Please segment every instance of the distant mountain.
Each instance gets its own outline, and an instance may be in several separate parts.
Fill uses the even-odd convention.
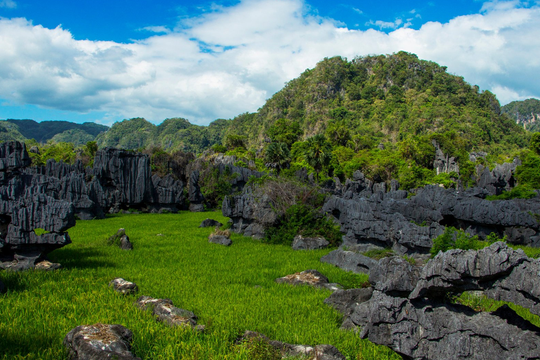
[[[81,124],[65,121],[46,121],[38,122],[26,119],[22,120],[8,119],[0,122],[0,126],[5,129],[13,132],[11,139],[22,140],[27,139],[34,139],[39,142],[46,142],[56,137],[55,141],[63,141],[72,142],[76,145],[80,145],[92,140],[99,134],[110,129],[106,126],[89,122]],[[1,133],[0,138],[2,138]]]
[[[217,143],[221,143],[224,131],[230,121],[220,119],[213,122],[208,126],[200,126],[192,124],[187,120],[182,118],[172,118],[164,120],[161,124],[155,125],[142,118],[135,118],[115,123],[108,131],[101,134],[96,138],[99,147],[111,146],[126,149],[134,149],[145,148],[151,146],[158,146],[170,152],[177,150],[189,152],[199,153]]]
[[[538,99],[531,98],[523,101],[515,101],[510,103],[506,105],[501,108],[502,112],[505,113],[513,119],[519,124],[529,131],[540,132],[540,100]]]

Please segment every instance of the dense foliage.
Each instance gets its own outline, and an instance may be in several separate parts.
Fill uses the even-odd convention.
[[[502,112],[507,114],[518,123],[522,125],[526,129],[530,131],[539,132],[540,130],[540,100],[531,98],[523,101],[514,101],[506,105],[501,108]]]
[[[26,139],[33,139],[41,143],[47,142],[57,135],[65,132],[71,130],[75,131],[73,140],[65,134],[57,141],[76,142],[76,139],[86,135],[87,141],[80,140],[78,145],[94,140],[97,135],[108,130],[108,127],[103,125],[87,122],[81,124],[65,121],[47,121],[37,122],[33,120],[17,120],[9,119],[4,121],[0,121],[0,123],[8,123],[16,126],[18,132]],[[3,128],[9,125],[8,124],[4,124]]]

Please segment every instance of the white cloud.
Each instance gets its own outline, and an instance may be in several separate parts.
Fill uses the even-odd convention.
[[[17,7],[17,5],[15,1],[11,0],[1,0],[0,3],[0,8],[6,8],[13,9]]]
[[[504,103],[533,96],[540,97],[540,82],[536,81],[540,68],[540,11],[537,7],[527,8],[516,2],[493,3],[485,6],[480,14],[457,17],[447,23],[427,22],[418,30],[403,27],[388,33],[372,29],[366,31],[350,30],[332,20],[310,15],[302,0],[245,0],[232,7],[216,7],[196,18],[183,19],[176,29],[167,33],[163,27],[147,28],[155,33],[146,39],[128,44],[101,41],[77,41],[63,28],[48,29],[22,19],[0,19],[0,98],[23,104],[33,104],[48,108],[81,112],[102,111],[108,113],[102,121],[139,116],[158,122],[168,117],[183,116],[195,123],[204,124],[217,118],[229,118],[247,111],[254,111],[287,82],[325,57],[340,55],[350,59],[359,55],[392,53],[403,50],[415,53],[421,58],[435,61],[448,67],[448,71],[497,94]]]

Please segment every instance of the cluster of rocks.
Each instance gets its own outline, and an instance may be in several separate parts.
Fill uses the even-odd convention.
[[[516,244],[522,244],[536,247],[540,246],[540,224],[535,214],[540,214],[540,198],[489,201],[485,199],[489,192],[483,188],[473,188],[465,190],[447,189],[433,185],[418,189],[414,195],[398,189],[396,181],[387,193],[384,186],[377,186],[357,172],[354,180],[347,182],[340,193],[331,197],[323,207],[323,211],[334,216],[340,224],[343,234],[343,246],[351,250],[362,252],[377,248],[391,248],[399,254],[427,253],[432,245],[432,239],[443,233],[445,225],[463,229],[472,235],[477,235],[482,239],[493,232],[500,237],[507,236],[507,241]]]
[[[75,224],[75,209],[72,203],[58,198],[48,191],[49,179],[43,176],[29,174],[25,171],[31,162],[24,144],[12,141],[0,143],[0,268],[15,270],[22,270],[32,268],[44,260],[47,254],[56,249],[71,243],[67,230]],[[39,266],[44,269],[51,269],[59,266],[48,263]]]
[[[145,154],[112,148],[107,148],[97,151],[92,168],[84,168],[79,160],[73,165],[48,160],[45,166],[27,169],[26,173],[31,174],[40,179],[46,193],[55,198],[73,203],[76,215],[80,218],[86,220],[103,217],[106,212],[117,212],[123,209],[141,209],[151,212],[169,211],[173,213],[184,206],[184,184],[169,174],[164,177],[152,176],[149,157]]]
[[[474,311],[462,305],[450,303],[447,296],[468,291],[482,291],[486,296],[520,305],[529,309],[533,314],[540,315],[540,261],[530,259],[520,250],[516,251],[499,242],[479,251],[452,250],[440,253],[420,270],[400,257],[383,258],[371,269],[369,278],[374,289],[358,289],[336,291],[326,302],[345,314],[343,328],[360,327],[360,336],[378,344],[386,345],[406,358],[417,359],[500,359],[504,358],[537,359],[540,352],[540,329],[517,315],[511,308],[504,306],[491,313]]]

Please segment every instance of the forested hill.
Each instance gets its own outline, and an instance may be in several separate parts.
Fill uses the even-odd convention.
[[[56,142],[71,142],[77,145],[81,145],[93,140],[100,133],[108,130],[107,126],[97,124],[90,122],[81,124],[65,121],[49,121],[37,122],[33,120],[19,120],[9,119],[4,121],[0,121],[0,140],[19,140],[32,139],[42,143],[52,140]]]
[[[523,101],[515,101],[508,104],[502,107],[502,111],[507,114],[519,124],[529,131],[540,132],[540,100],[531,98]]]
[[[445,67],[429,61],[419,60],[416,55],[403,52],[391,55],[359,57],[351,61],[338,57],[324,59],[313,69],[307,70],[299,77],[291,81],[270,99],[257,113],[240,115],[232,121],[226,133],[244,135],[251,146],[260,147],[264,142],[268,132],[278,119],[286,119],[300,124],[304,139],[318,133],[325,133],[330,139],[348,131],[349,140],[343,141],[356,150],[375,146],[380,143],[395,143],[415,137],[437,134],[449,138],[457,138],[468,151],[475,149],[485,149],[491,145],[502,143],[521,146],[525,144],[525,132],[505,115],[501,114],[499,102],[493,94],[466,83],[463,78],[447,73]]]

